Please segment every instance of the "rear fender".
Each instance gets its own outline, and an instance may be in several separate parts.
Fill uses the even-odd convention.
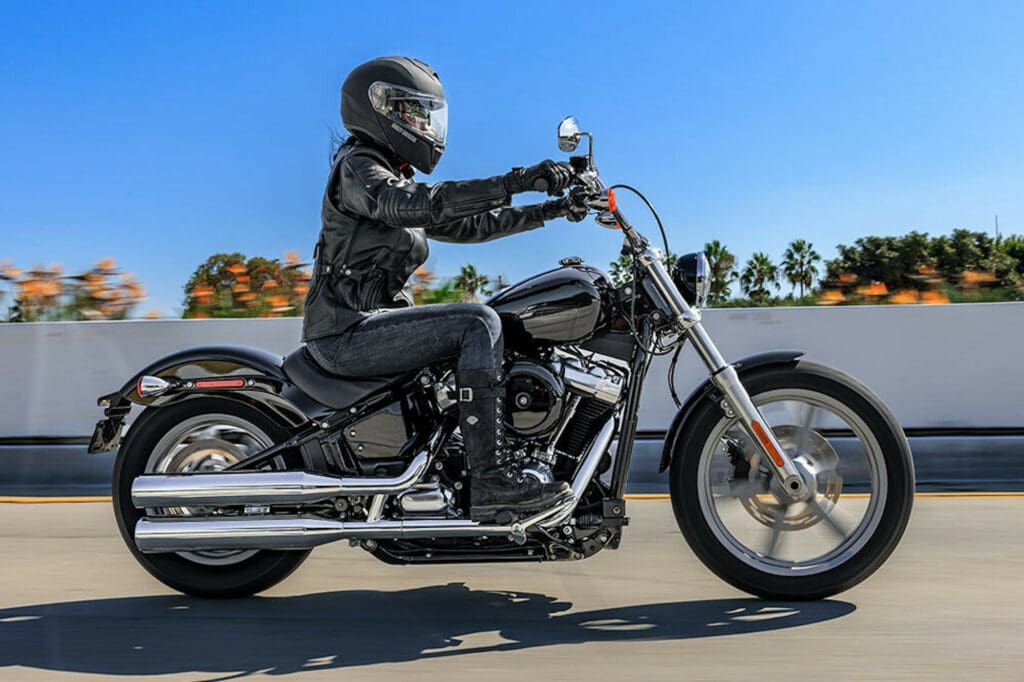
[[[664,472],[671,464],[672,457],[680,440],[689,432],[689,422],[697,406],[705,400],[712,399],[717,400],[721,398],[709,377],[690,394],[675,416],[666,436],[658,473]],[[804,351],[790,350],[780,350],[758,353],[745,357],[733,364],[741,380],[745,375],[756,369],[771,365],[790,366],[804,355]]]
[[[219,395],[251,404],[264,412],[287,428],[295,428],[328,411],[325,407],[313,401],[290,383],[282,370],[283,357],[260,349],[244,346],[198,346],[185,349],[156,360],[129,379],[119,391],[98,398],[98,404],[105,408],[104,419],[98,422],[88,452],[103,452],[116,448],[120,441],[124,421],[133,404],[156,408],[202,395]],[[159,396],[143,397],[138,391],[139,380],[145,376],[154,376],[174,383],[175,389]],[[202,380],[229,379],[235,380],[239,384],[222,382],[204,385]]]

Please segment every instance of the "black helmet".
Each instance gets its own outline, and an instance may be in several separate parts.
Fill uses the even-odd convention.
[[[405,57],[381,57],[363,64],[352,71],[344,82],[341,92],[341,115],[344,126],[352,134],[369,139],[390,150],[401,159],[428,175],[436,166],[444,150],[447,125],[447,105],[443,89],[437,73],[423,62]]]

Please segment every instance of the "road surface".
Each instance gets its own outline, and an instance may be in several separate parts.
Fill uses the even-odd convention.
[[[678,534],[667,501],[630,501],[631,523],[622,548],[578,563],[506,566],[390,567],[342,544],[319,548],[293,577],[261,597],[231,602],[196,601],[170,592],[137,567],[122,545],[108,504],[0,504],[0,679],[79,679],[95,676],[160,676],[195,680],[300,673],[300,679],[417,680],[765,680],[1024,679],[1024,498],[919,498],[907,536],[889,563],[869,581],[829,601],[807,604],[778,604],[749,598],[722,583],[699,564]]]

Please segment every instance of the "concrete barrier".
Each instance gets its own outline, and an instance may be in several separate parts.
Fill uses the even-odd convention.
[[[876,306],[823,308],[713,309],[705,312],[705,324],[727,358],[736,359],[754,352],[782,348],[804,349],[807,357],[851,373],[880,395],[912,437],[918,468],[941,487],[979,486],[978,481],[1000,481],[993,485],[1015,488],[1024,480],[1024,387],[1024,302],[935,306]],[[0,324],[0,490],[105,486],[110,457],[93,458],[79,467],[77,457],[85,457],[83,443],[100,414],[95,398],[115,389],[151,360],[186,346],[213,343],[245,343],[285,355],[299,345],[299,319],[251,319],[243,320],[180,320],[19,324]],[[666,382],[668,358],[658,358],[649,374],[640,411],[640,429],[645,438],[637,452],[636,485],[651,489],[663,484],[639,472],[650,469],[659,437],[675,413]],[[693,353],[686,350],[677,370],[677,389],[683,397],[707,375]]]

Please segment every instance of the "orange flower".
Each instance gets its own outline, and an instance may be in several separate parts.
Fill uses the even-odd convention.
[[[938,291],[926,291],[922,293],[921,302],[925,304],[930,304],[934,305],[939,304],[947,304],[951,302],[948,297],[944,292]]]
[[[273,279],[267,279],[262,285],[262,289],[265,290],[276,288],[278,286],[278,282]]]
[[[116,261],[110,258],[106,258],[99,261],[98,265],[97,267],[101,270],[112,270],[116,268]]]
[[[963,273],[962,284],[966,286],[975,287],[983,284],[987,284],[996,281],[996,276],[992,273],[984,271],[967,271]]]
[[[892,294],[889,299],[889,303],[902,305],[911,304],[916,304],[919,300],[919,296],[917,291],[913,289],[903,289]]]
[[[238,275],[242,274],[246,272],[246,266],[242,263],[229,265],[226,269],[233,274]]]
[[[818,302],[821,305],[837,305],[845,302],[845,297],[841,291],[837,290],[825,290],[822,294]]]
[[[286,263],[291,264],[295,264],[300,261],[300,257],[298,253],[294,251],[288,251],[284,253],[284,259]]]

